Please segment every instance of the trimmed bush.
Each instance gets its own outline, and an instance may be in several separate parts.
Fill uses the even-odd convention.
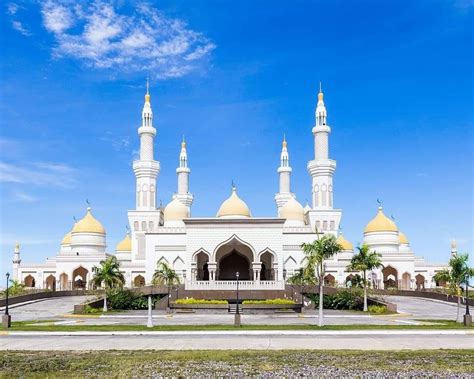
[[[173,303],[176,304],[183,304],[181,305],[190,304],[194,304],[198,305],[201,304],[205,305],[210,304],[208,305],[215,304],[228,304],[228,300],[211,300],[201,299],[188,298],[184,299],[178,299]]]
[[[345,289],[339,290],[336,294],[332,295],[324,295],[323,300],[323,307],[326,309],[351,310],[363,310],[363,291],[358,288],[352,288],[350,289]],[[311,300],[315,303],[316,309],[319,305],[319,294],[313,294],[309,296]]]
[[[107,303],[110,309],[119,310],[142,310],[148,308],[148,301],[146,296],[140,296],[128,289],[124,288],[118,288],[109,291],[107,295]],[[160,297],[153,296],[153,303]]]
[[[368,307],[368,312],[378,314],[384,314],[388,312],[387,309],[388,308],[384,305],[371,305],[369,306]]]
[[[296,304],[295,301],[291,300],[292,299],[277,298],[277,299],[257,300],[246,300],[241,303],[244,305],[257,305],[261,304],[268,305],[292,305]]]

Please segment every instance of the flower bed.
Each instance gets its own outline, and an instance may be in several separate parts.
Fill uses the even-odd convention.
[[[278,298],[276,299],[256,300],[246,300],[241,303],[244,305],[292,305],[296,304],[294,300],[288,299]]]
[[[210,305],[223,304],[227,305],[229,301],[225,300],[211,300],[201,299],[187,298],[185,299],[177,299],[174,303],[174,304],[179,305],[186,305],[190,304],[197,305]]]

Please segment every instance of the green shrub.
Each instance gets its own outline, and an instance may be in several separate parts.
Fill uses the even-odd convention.
[[[338,290],[336,294],[332,295],[323,295],[323,307],[326,309],[351,310],[363,310],[363,291],[358,288],[352,288],[350,289],[344,289]],[[319,294],[312,294],[308,296],[315,304],[315,308],[319,308]]]
[[[175,304],[228,304],[228,301],[226,300],[211,300],[201,299],[187,298],[185,299],[177,299],[175,302]]]
[[[379,314],[383,314],[387,313],[387,307],[384,305],[371,305],[369,306],[368,307],[368,311],[371,313]]]
[[[277,299],[257,300],[246,300],[241,303],[244,305],[256,305],[260,304],[275,305],[291,305],[296,304],[295,301],[291,300],[292,299],[277,298]]]
[[[102,308],[98,308],[90,306],[91,305],[86,305],[84,308],[84,313],[88,314],[92,314],[101,313],[103,309]]]
[[[142,296],[138,295],[134,292],[129,289],[123,288],[116,288],[108,291],[107,296],[107,304],[110,309],[119,310],[140,310],[148,308],[148,300],[146,296]],[[153,296],[153,304],[158,298],[155,296]]]

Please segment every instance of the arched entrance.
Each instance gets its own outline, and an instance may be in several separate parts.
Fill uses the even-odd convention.
[[[268,251],[264,252],[266,253],[261,254],[260,259],[261,264],[260,275],[260,280],[264,281],[267,280],[275,280],[274,270],[273,269],[274,257],[272,253]]]
[[[74,270],[72,275],[73,283],[73,289],[85,289],[87,284],[87,278],[88,270],[81,266]]]
[[[201,281],[208,281],[209,279],[209,270],[208,268],[209,256],[206,252],[202,251],[199,252],[199,253],[194,256],[196,267],[196,280]]]
[[[68,281],[68,275],[66,273],[62,273],[60,276],[60,288],[61,290],[65,290],[69,288]]]
[[[26,287],[34,288],[35,286],[35,278],[31,275],[27,275],[24,280],[24,283]]]
[[[135,287],[140,287],[145,285],[145,279],[142,275],[138,275],[134,278],[134,282],[133,283]]]
[[[56,280],[55,276],[51,274],[46,279],[45,285],[46,283],[46,289],[48,289],[54,291],[56,290]]]
[[[234,236],[230,241],[220,246],[215,253],[215,260],[217,264],[217,269],[216,276],[217,280],[236,280],[236,273],[239,272],[239,280],[253,280],[253,277],[251,265],[254,260],[254,255],[252,249]]]
[[[411,276],[409,273],[405,272],[402,276],[402,283],[401,288],[404,290],[410,290],[411,288]]]
[[[419,291],[424,290],[425,286],[425,277],[423,275],[419,274],[415,276],[416,282],[416,289]]]
[[[331,274],[327,274],[324,278],[324,285],[327,286],[334,286],[335,284],[335,277]]]
[[[398,273],[396,269],[390,266],[386,266],[382,271],[383,277],[384,289],[394,288],[397,289],[398,287]]]

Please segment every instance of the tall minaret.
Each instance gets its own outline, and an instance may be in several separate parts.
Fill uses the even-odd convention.
[[[183,140],[181,144],[181,149],[179,159],[179,166],[176,170],[177,175],[178,179],[178,184],[177,193],[173,196],[181,201],[188,209],[188,215],[190,215],[190,208],[192,204],[193,200],[193,195],[189,191],[189,181],[190,169],[188,166],[188,160],[185,140],[183,135]]]
[[[287,142],[285,136],[284,136],[282,144],[282,149],[280,157],[280,167],[278,168],[279,178],[279,193],[275,194],[275,199],[277,206],[278,212],[283,205],[291,198],[295,196],[291,191],[290,181],[292,169],[289,164],[289,156],[287,146]]]
[[[156,210],[156,179],[160,170],[159,162],[154,160],[154,151],[153,142],[156,135],[156,130],[153,126],[153,114],[150,103],[149,84],[147,79],[147,89],[142,114],[142,124],[138,131],[140,138],[140,153],[139,160],[133,162],[133,167],[135,174],[137,183],[136,192],[136,210],[147,211]]]
[[[324,95],[320,85],[320,90],[318,96],[318,101],[315,113],[316,123],[312,130],[314,138],[314,151],[315,159],[308,163],[308,170],[312,178],[312,209],[333,209],[333,176],[336,166],[336,161],[329,159],[329,151],[328,142],[331,129],[327,124],[327,113],[324,101]]]
[[[21,262],[20,253],[20,246],[18,242],[17,242],[14,250],[12,262],[13,264],[13,280],[19,280],[19,278],[18,273]]]
[[[454,238],[451,242],[451,256],[453,257],[457,256],[457,242]]]

